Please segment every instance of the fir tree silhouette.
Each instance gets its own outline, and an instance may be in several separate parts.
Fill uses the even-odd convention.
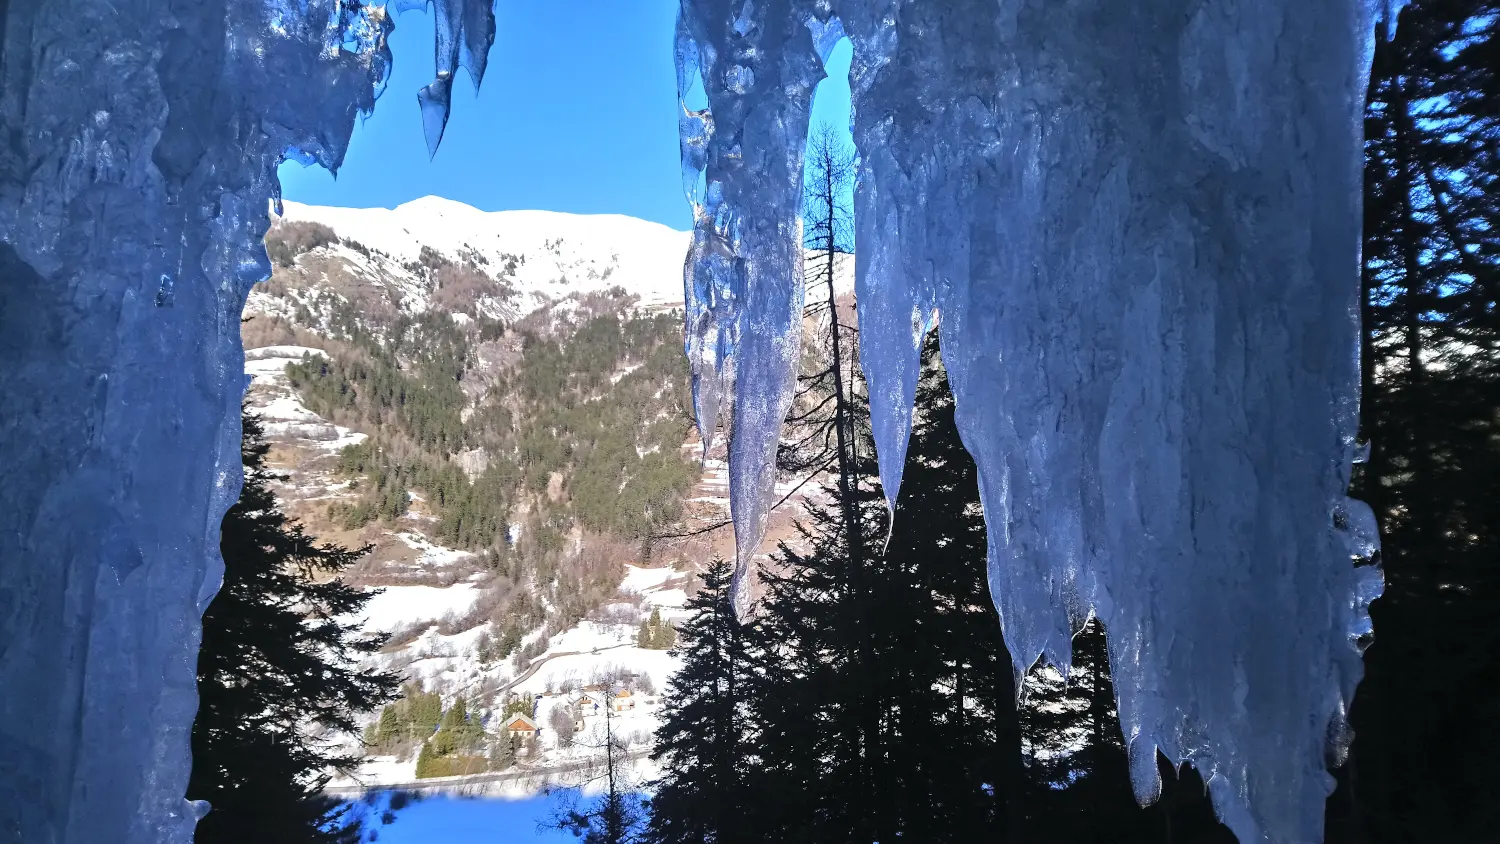
[[[276,477],[263,466],[267,447],[256,418],[245,415],[242,451],[245,479],[240,499],[224,516],[220,548],[225,562],[224,583],[205,613],[198,669],[199,709],[192,737],[194,762],[187,797],[211,802],[212,810],[198,825],[195,840],[201,844],[316,844],[357,841],[355,828],[335,829],[344,809],[320,793],[332,770],[353,764],[359,757],[317,734],[356,734],[356,716],[389,700],[398,684],[394,675],[358,666],[361,658],[378,650],[384,639],[361,634],[354,621],[372,594],[344,584],[334,577],[366,552],[317,543],[279,509],[268,483]]]
[[[1369,446],[1368,461],[1357,469],[1353,495],[1370,504],[1380,525],[1385,594],[1371,606],[1375,634],[1350,714],[1354,736],[1347,761],[1336,773],[1340,785],[1328,803],[1327,839],[1330,844],[1494,841],[1500,834],[1500,809],[1486,784],[1500,747],[1500,660],[1500,516],[1500,227],[1500,4],[1492,0],[1416,0],[1377,35],[1365,117],[1365,233],[1363,250],[1361,439]]]
[[[749,648],[753,633],[738,622],[728,591],[733,567],[724,559],[715,559],[702,576],[702,589],[685,604],[692,615],[678,631],[677,653],[683,664],[671,681],[664,699],[663,721],[657,731],[652,756],[665,773],[655,785],[650,821],[643,840],[656,844],[697,844],[701,842],[748,842],[762,839],[746,836],[755,825],[754,815],[761,808],[747,804],[744,777],[750,734],[744,707],[752,663]]]

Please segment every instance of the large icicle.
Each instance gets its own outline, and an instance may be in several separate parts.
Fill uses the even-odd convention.
[[[337,167],[358,113],[369,110],[390,62],[384,41],[391,25],[382,7],[341,0],[11,0],[0,8],[0,397],[0,839],[31,844],[189,844],[202,806],[185,803],[200,615],[220,584],[219,521],[240,488],[240,403],[245,386],[238,320],[250,285],[270,275],[262,242],[278,164],[285,154]],[[475,76],[482,67],[490,5],[483,1],[439,4]]]
[[[730,494],[739,558],[734,584],[737,608],[744,612],[750,597],[745,577],[751,556],[763,536],[775,480],[774,457],[795,382],[803,293],[801,229],[798,222],[803,157],[812,91],[825,74],[807,26],[811,4],[789,0],[710,0],[684,6],[678,29],[685,180],[694,185],[697,170],[703,173],[702,196],[695,195],[694,237],[685,270],[687,350],[693,370],[695,406],[706,449],[712,438],[725,399],[731,396]],[[700,79],[708,100],[706,113],[690,108],[688,91]]]
[[[1375,541],[1369,508],[1345,498],[1356,430],[1360,124],[1371,17],[1361,0],[1154,0],[1123,5],[1112,0],[848,0],[819,4],[818,17],[837,15],[854,44],[855,138],[863,157],[856,202],[862,350],[888,496],[896,497],[920,333],[935,304],[964,440],[980,466],[993,594],[1019,668],[1042,656],[1066,666],[1072,634],[1092,611],[1105,622],[1139,797],[1157,794],[1155,752],[1193,763],[1206,778],[1219,813],[1244,842],[1318,842],[1330,781],[1324,760],[1362,671],[1355,637],[1368,632],[1367,604],[1380,590],[1377,570],[1352,565]],[[698,375],[731,387],[738,453],[760,459],[731,465],[742,567],[762,514],[771,411],[783,408],[786,358],[732,345],[728,357],[695,359]],[[802,148],[800,135],[743,131],[746,100],[733,73],[704,73],[716,148],[748,160],[786,159]],[[808,12],[785,4],[682,1],[699,56],[731,56],[745,15],[769,30],[776,14]],[[736,186],[731,219],[789,215],[791,208],[742,191],[764,168],[719,177],[711,159],[709,182]],[[735,278],[794,277],[779,253],[731,244]],[[801,36],[755,43],[757,66],[806,67]],[[802,111],[802,87],[754,90],[757,112]],[[733,303],[703,300],[702,258],[688,267],[690,310],[734,316]],[[783,314],[797,299],[780,287],[781,300],[754,306]],[[758,408],[754,426],[742,428],[741,406]]]

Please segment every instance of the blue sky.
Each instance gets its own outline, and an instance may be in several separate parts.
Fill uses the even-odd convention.
[[[497,35],[483,86],[477,98],[463,70],[454,86],[452,117],[436,159],[428,161],[416,99],[417,91],[434,78],[432,16],[423,12],[400,13],[390,42],[395,68],[373,115],[357,125],[348,155],[336,181],[325,169],[288,162],[279,169],[285,198],[306,203],[358,207],[390,207],[433,193],[487,210],[538,209],[586,213],[621,213],[688,229],[692,219],[682,192],[678,161],[676,88],[672,43],[678,0],[546,0],[542,2],[497,2]],[[813,120],[846,121],[849,107],[847,73],[850,50],[846,42],[835,53],[831,78],[820,86]]]

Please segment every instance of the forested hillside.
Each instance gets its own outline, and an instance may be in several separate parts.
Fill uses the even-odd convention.
[[[364,757],[357,780],[397,784],[437,772],[495,772],[517,763],[531,770],[576,764],[590,742],[564,739],[578,724],[556,713],[583,688],[603,684],[640,694],[641,705],[625,714],[621,736],[642,765],[664,689],[679,660],[669,649],[698,572],[710,557],[732,550],[722,443],[702,466],[689,412],[690,390],[682,348],[681,269],[687,235],[637,220],[521,212],[488,213],[430,197],[393,210],[322,208],[290,204],[266,237],[274,275],[251,292],[242,331],[252,383],[248,409],[263,418],[278,501],[318,539],[371,549],[340,574],[350,584],[378,590],[362,621],[366,632],[390,637],[374,663],[401,676],[411,699],[458,707],[487,737],[450,748],[423,740],[379,741],[380,721],[364,724],[373,732],[339,738]],[[794,524],[823,464],[812,458],[784,478],[764,550],[798,537]],[[502,742],[495,720],[521,710],[523,693],[548,734],[539,743]],[[849,297],[851,263],[842,260],[836,288]],[[811,369],[826,366],[816,341],[807,350]]]
[[[318,536],[375,546],[347,575],[364,586],[431,591],[388,606],[380,623],[393,635],[387,651],[429,674],[434,689],[462,683],[463,672],[518,673],[558,635],[604,610],[621,585],[626,563],[653,563],[652,537],[672,530],[703,473],[687,444],[691,425],[680,313],[663,306],[657,265],[633,257],[614,230],[648,241],[661,233],[634,231],[646,223],[606,217],[595,232],[589,218],[542,216],[557,231],[542,237],[530,217],[499,216],[531,239],[516,245],[470,221],[469,242],[443,250],[411,237],[366,243],[356,239],[375,224],[413,229],[435,209],[439,216],[487,215],[446,202],[382,212],[298,207],[302,219],[276,218],[266,240],[274,275],[252,293],[242,334],[257,377],[250,408],[269,415],[266,426],[276,467],[286,473],[279,490],[292,512]],[[661,228],[665,265],[680,274],[681,254],[671,252],[676,233]],[[629,638],[644,618],[614,609]],[[336,223],[352,213],[364,223],[337,228],[315,219],[327,214]],[[450,664],[425,665],[428,652],[449,656]],[[435,641],[478,631],[474,642]]]

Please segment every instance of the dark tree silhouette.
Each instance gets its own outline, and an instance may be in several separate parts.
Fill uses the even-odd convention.
[[[225,564],[224,583],[205,614],[198,669],[199,710],[192,737],[194,762],[187,797],[211,802],[213,809],[198,825],[195,840],[201,844],[241,844],[356,841],[356,828],[333,829],[343,810],[319,792],[333,770],[356,762],[357,758],[316,733],[354,734],[357,714],[377,708],[391,697],[398,683],[394,675],[359,667],[359,659],[378,650],[383,638],[362,635],[353,622],[372,594],[340,583],[335,576],[366,552],[328,544],[318,545],[280,511],[268,484],[275,476],[263,466],[267,448],[255,417],[245,416],[242,452],[246,480],[239,500],[227,513],[222,524],[221,549]]]
[[[723,559],[715,559],[704,573],[702,588],[685,606],[694,613],[680,628],[677,651],[683,662],[664,696],[664,718],[656,734],[652,758],[662,767],[663,777],[655,785],[646,840],[652,844],[685,844],[747,842],[759,840],[749,834],[756,824],[750,817],[762,808],[747,803],[745,773],[751,738],[745,703],[753,663],[748,648],[754,633],[739,624],[728,592],[733,567]]]
[[[604,791],[599,798],[587,802],[580,800],[559,810],[542,827],[570,832],[584,844],[635,844],[640,841],[646,818],[646,809],[636,783],[631,782],[628,772],[628,749],[615,731],[612,707],[606,704],[603,736],[575,737],[572,744],[592,752],[590,756],[596,758],[603,752],[595,770],[587,778],[585,785],[602,784]]]
[[[1330,844],[1393,844],[1411,841],[1456,842],[1494,839],[1500,826],[1500,808],[1484,784],[1500,748],[1500,700],[1491,690],[1500,686],[1500,626],[1494,621],[1500,608],[1500,388],[1500,183],[1500,4],[1492,0],[1416,0],[1402,13],[1393,38],[1377,37],[1366,116],[1361,438],[1370,446],[1369,460],[1356,475],[1354,496],[1369,502],[1381,524],[1385,593],[1372,607],[1375,633],[1350,716],[1355,738],[1327,810]]]

